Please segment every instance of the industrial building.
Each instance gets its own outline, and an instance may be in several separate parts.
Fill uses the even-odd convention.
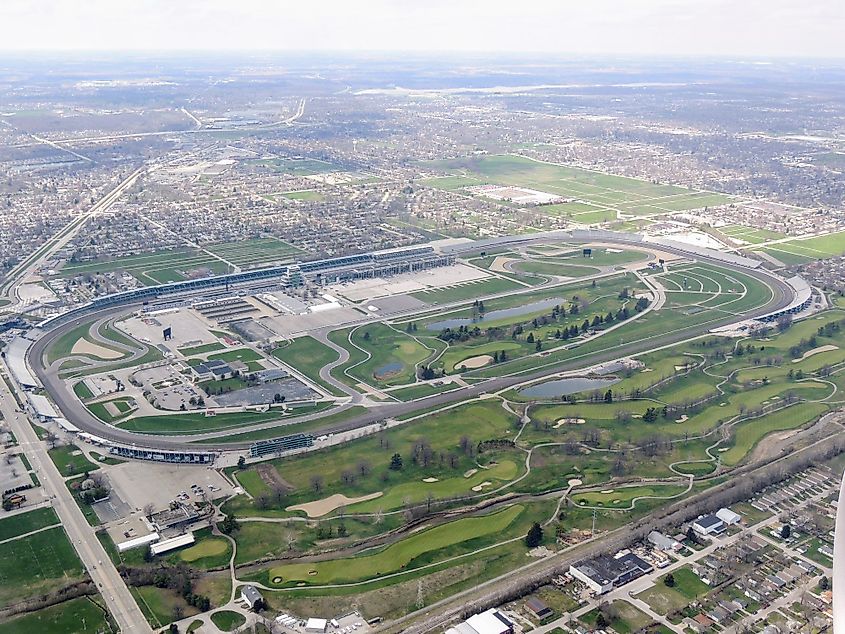
[[[630,552],[624,551],[614,557],[606,556],[601,556],[585,561],[570,566],[569,573],[577,579],[583,582],[591,589],[598,594],[602,594],[632,581],[653,570],[652,565]]]

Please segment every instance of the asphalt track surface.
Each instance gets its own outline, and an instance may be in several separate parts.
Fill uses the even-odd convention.
[[[727,315],[722,319],[590,354],[585,357],[561,362],[534,372],[514,376],[494,378],[460,390],[431,396],[411,402],[387,404],[372,408],[369,412],[311,431],[315,434],[345,432],[391,418],[403,416],[418,411],[445,406],[565,371],[571,371],[688,340],[718,327],[762,316],[786,308],[794,298],[794,292],[783,280],[764,270],[742,268],[743,272],[762,282],[772,290],[773,297],[767,304],[749,311],[741,316]],[[145,448],[178,451],[238,451],[248,448],[253,442],[213,444],[212,438],[270,428],[278,428],[280,437],[285,435],[285,426],[312,420],[350,408],[348,404],[325,412],[239,428],[213,431],[206,434],[170,436],[145,434],[123,430],[100,421],[73,395],[68,385],[53,370],[45,369],[41,361],[44,353],[50,343],[69,330],[92,319],[112,318],[138,308],[139,303],[90,313],[74,319],[46,333],[30,349],[28,357],[30,366],[53,398],[65,418],[84,431],[113,442]],[[725,262],[695,256],[696,260],[725,268]],[[661,245],[659,249],[689,257],[687,252]],[[628,242],[619,241],[620,246],[635,246]],[[204,444],[195,444],[199,440],[205,440]]]

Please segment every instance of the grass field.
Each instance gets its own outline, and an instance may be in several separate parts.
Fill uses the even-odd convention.
[[[277,348],[272,352],[273,356],[295,368],[312,381],[325,389],[334,396],[344,396],[342,392],[330,384],[324,381],[320,376],[320,370],[325,366],[338,359],[337,353],[333,350],[310,336],[303,336],[293,340],[290,344]]]
[[[165,626],[173,620],[174,608],[180,608],[187,617],[198,613],[197,609],[187,604],[180,594],[173,590],[150,585],[148,586],[131,586],[130,590],[151,626],[156,628]]]
[[[223,610],[216,612],[211,615],[211,619],[216,627],[225,632],[232,631],[244,624],[246,620],[244,616],[236,612]]]
[[[48,451],[49,454],[54,463],[63,476],[67,477],[98,469],[99,466],[90,462],[76,445],[66,445],[64,446],[58,446]]]
[[[107,618],[107,614],[99,599],[82,597],[74,599],[46,608],[22,615],[0,623],[0,634],[86,634],[100,634],[114,632]]]
[[[227,565],[231,556],[232,546],[227,539],[211,535],[209,528],[193,532],[197,541],[192,545],[179,551],[172,555],[172,559],[187,563],[193,567],[203,569],[220,567]]]
[[[241,412],[223,413],[212,416],[207,416],[203,413],[189,413],[155,416],[141,416],[124,420],[118,425],[123,429],[139,432],[154,434],[189,434],[212,430],[243,427],[247,425],[277,420],[283,417],[281,411],[270,411],[268,412]]]
[[[376,553],[348,559],[277,566],[267,570],[268,583],[277,587],[293,587],[300,584],[315,585],[346,583],[370,579],[408,568],[418,557],[484,536],[504,532],[523,511],[523,507],[517,505],[491,515],[461,519],[420,532],[391,545]]]
[[[434,414],[414,424],[391,429],[380,438],[372,437],[361,438],[340,446],[263,463],[262,469],[273,468],[292,488],[283,504],[284,507],[319,500],[335,493],[356,497],[382,491],[385,495],[370,502],[361,502],[349,507],[362,511],[380,508],[387,510],[403,503],[403,496],[421,500],[442,489],[447,496],[457,491],[470,495],[472,486],[483,480],[483,470],[471,478],[463,478],[464,472],[478,465],[465,455],[458,455],[461,437],[466,436],[470,445],[485,439],[505,437],[515,418],[496,402],[466,404],[441,413]],[[428,466],[412,460],[413,446],[423,437],[433,450],[456,453],[454,464],[431,462]],[[270,488],[256,466],[236,472],[237,481],[255,498],[270,493]],[[242,498],[234,498],[226,506],[241,515],[256,514],[264,515],[283,514],[280,509],[259,512]],[[501,466],[492,471],[490,479],[514,477],[516,463],[510,458],[500,457]],[[402,470],[391,470],[387,467],[394,452],[402,454],[404,464]],[[343,481],[346,470],[355,473],[353,481]],[[421,480],[432,477],[439,478],[437,483],[426,483]],[[314,477],[321,479],[320,488],[314,487]],[[362,463],[367,466],[364,474],[360,475]],[[402,491],[400,497],[393,490]]]
[[[688,567],[682,567],[672,573],[675,580],[675,587],[669,588],[664,584],[665,576],[659,578],[653,587],[636,596],[649,604],[656,613],[663,615],[686,607],[689,603],[702,597],[709,592],[710,587],[702,582]]]
[[[717,230],[727,236],[751,245],[781,239],[786,237],[786,235],[770,230],[747,227],[740,225],[728,225]]]
[[[179,348],[178,350],[183,356],[189,357],[197,355],[201,355],[220,350],[224,348],[224,344],[217,342],[209,343],[191,347]]]
[[[761,248],[766,252],[787,265],[803,264],[810,261],[830,258],[845,254],[845,232],[838,232],[822,236],[806,239],[795,239]]]
[[[299,200],[313,202],[321,202],[326,199],[323,194],[319,192],[311,190],[302,190],[298,191],[294,191],[281,193],[277,196],[292,200]]]
[[[444,189],[454,189],[484,183],[519,186],[559,195],[590,206],[607,214],[599,220],[597,216],[590,217],[591,222],[610,220],[619,212],[630,215],[647,215],[668,213],[724,204],[734,201],[731,197],[669,185],[662,185],[640,180],[572,167],[536,161],[515,155],[486,155],[448,161],[433,162],[433,166],[453,173],[452,177],[428,180],[426,184]],[[536,207],[531,210],[536,213],[543,213],[544,207]],[[560,215],[560,209],[552,209],[551,215]],[[578,221],[578,216],[573,213],[573,219]]]
[[[58,524],[59,520],[54,510],[50,507],[46,508],[37,509],[10,517],[0,519],[0,541],[4,541],[48,526]]]
[[[0,545],[0,602],[7,604],[56,589],[82,578],[84,569],[62,527],[55,527],[24,537],[18,538]]]
[[[351,331],[343,330],[330,333],[332,341],[350,350],[350,360],[344,365],[334,369],[333,375],[347,383],[355,384],[359,382],[367,383],[376,387],[384,387],[415,382],[416,375],[416,365],[426,360],[433,353],[406,333],[381,323],[373,323],[356,328]],[[351,332],[351,345],[347,338]]]

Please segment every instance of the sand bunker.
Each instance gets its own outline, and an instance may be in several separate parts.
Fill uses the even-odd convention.
[[[501,256],[497,256],[490,265],[489,268],[490,271],[499,272],[510,272],[505,266],[511,262],[521,261],[519,259]]]
[[[684,414],[679,418],[674,421],[677,423],[682,423],[687,421],[688,420],[688,416]]]
[[[586,420],[582,418],[564,418],[559,420],[554,424],[553,428],[557,429],[558,428],[564,425],[574,424],[576,425],[585,424]]]
[[[477,485],[472,487],[471,490],[475,492],[479,492],[483,490],[483,489],[487,487],[492,486],[492,482],[488,481],[483,481],[483,482]]]
[[[571,487],[579,486],[582,484],[582,480],[581,480],[577,478],[573,478],[568,480],[567,484]]]
[[[456,368],[465,367],[469,370],[484,367],[493,361],[493,357],[489,355],[479,355],[464,360],[454,365]]]
[[[320,517],[327,514],[340,507],[349,505],[382,497],[383,493],[382,491],[355,498],[350,498],[342,494],[335,494],[326,498],[307,503],[287,507],[286,511],[304,511],[308,517]]]
[[[654,371],[653,368],[644,368],[640,371],[643,372],[652,372]]]
[[[676,372],[679,371],[683,371],[687,369],[687,366],[685,365],[675,365],[674,368]]]
[[[439,481],[439,479],[437,478],[432,477],[428,477],[421,480],[425,483],[434,483]]]
[[[463,475],[464,478],[468,478],[478,472],[478,469],[474,468],[465,472]]]
[[[817,354],[834,350],[838,350],[838,346],[829,344],[827,345],[820,346],[805,352],[799,359],[795,359],[791,362],[796,363],[804,360]]]
[[[600,493],[605,495],[614,493],[615,490],[613,489],[606,489],[608,490],[604,490],[600,491]]]
[[[105,360],[113,360],[123,357],[122,353],[89,341],[83,338],[79,338],[74,344],[71,350],[71,354],[77,354],[91,356]]]

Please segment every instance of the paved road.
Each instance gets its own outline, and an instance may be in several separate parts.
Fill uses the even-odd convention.
[[[596,352],[578,355],[576,350],[570,359],[528,374],[495,378],[461,389],[406,403],[391,403],[372,408],[367,412],[344,421],[321,428],[318,433],[339,432],[359,428],[387,418],[401,417],[419,410],[440,407],[502,390],[564,371],[571,371],[688,340],[706,333],[711,329],[770,313],[788,305],[793,299],[793,291],[784,281],[763,270],[743,270],[748,274],[762,281],[772,288],[773,298],[769,303],[740,317],[730,314],[709,324],[692,326],[654,337],[631,341]],[[30,365],[51,395],[66,418],[85,431],[115,442],[139,444],[146,447],[161,449],[195,450],[199,447],[191,441],[212,439],[231,435],[231,430],[218,430],[199,435],[171,436],[151,436],[126,431],[105,424],[90,413],[69,391],[65,383],[52,372],[43,369],[40,359],[49,343],[76,326],[91,319],[95,314],[88,314],[69,321],[49,332],[35,343],[29,353]],[[246,427],[237,431],[252,431],[275,428],[283,435],[285,426],[326,416],[325,412]],[[202,448],[209,450],[243,450],[252,443],[220,443],[207,442]],[[108,317],[121,314],[132,308],[124,306],[99,313],[99,317]],[[710,262],[699,257],[699,261]],[[400,318],[402,314],[391,317]]]
[[[108,608],[123,634],[152,632],[149,625],[117,570],[112,563],[66,485],[64,479],[48,455],[46,444],[39,440],[25,415],[20,413],[5,381],[0,379],[0,411],[13,432],[45,491],[52,498],[52,504],[82,562],[101,593]]]

